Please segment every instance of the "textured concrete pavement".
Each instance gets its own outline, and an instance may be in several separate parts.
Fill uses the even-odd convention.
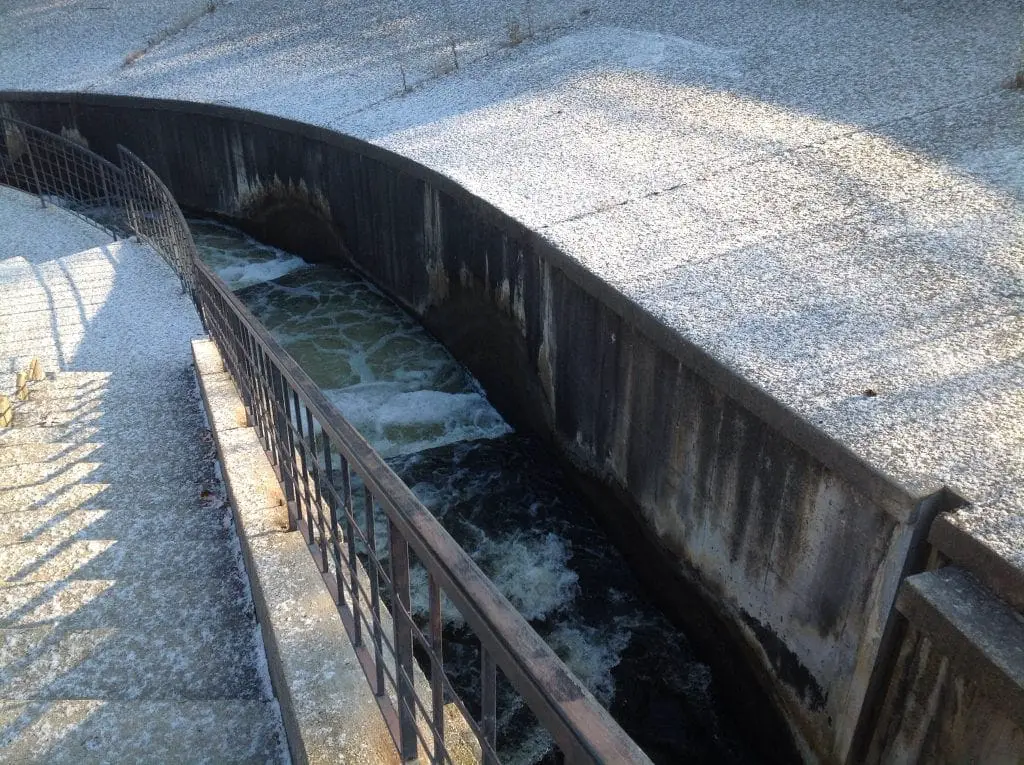
[[[0,362],[5,372],[37,355],[52,378],[34,385],[30,401],[17,405],[14,428],[0,434],[0,761],[24,763],[176,762],[259,763],[288,761],[280,716],[272,691],[230,513],[214,467],[212,441],[203,419],[190,358],[189,339],[202,331],[198,319],[170,269],[150,249],[128,242],[113,242],[83,222],[18,192],[0,187]]]

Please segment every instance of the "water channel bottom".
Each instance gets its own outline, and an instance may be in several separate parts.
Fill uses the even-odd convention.
[[[585,503],[535,437],[515,433],[488,401],[478,382],[418,322],[353,271],[306,261],[260,243],[234,229],[211,221],[191,220],[202,258],[221,276],[346,417],[382,455],[449,532],[631,736],[658,763],[749,763],[762,761],[744,735],[743,726],[715,701],[712,673],[694,655],[685,636],[653,607],[613,543],[589,515]],[[499,692],[499,747],[502,761],[519,765],[557,761],[550,740],[509,686]],[[444,610],[447,672],[473,709],[480,650],[455,609],[446,603]],[[426,577],[422,569],[413,569],[413,609],[426,614]],[[386,524],[380,518],[378,532],[386,536]]]

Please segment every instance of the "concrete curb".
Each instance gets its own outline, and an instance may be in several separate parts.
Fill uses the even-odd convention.
[[[287,515],[280,486],[253,429],[238,414],[245,411],[212,341],[204,339],[192,342],[198,380],[216,444],[250,582],[257,615],[266,648],[272,683],[280,704],[292,759],[297,765],[309,763],[398,763],[397,753],[332,600],[299,533],[287,532]]]

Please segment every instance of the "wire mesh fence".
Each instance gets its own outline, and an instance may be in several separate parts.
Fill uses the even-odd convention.
[[[182,283],[183,289],[191,290],[197,251],[186,221],[173,196],[155,173],[130,151],[119,145],[120,167],[91,151],[84,143],[8,117],[0,116],[0,183],[36,195],[44,207],[48,204],[61,207],[115,237],[134,234],[154,248],[172,267]]]
[[[63,208],[112,235],[124,234],[129,230],[124,217],[123,194],[123,173],[118,167],[76,141],[0,115],[0,183],[26,191],[39,197],[43,205],[52,204]]]
[[[336,606],[402,761],[420,760],[441,765],[501,761],[500,701],[513,693],[553,742],[544,762],[650,763],[642,752],[393,471],[217,275],[200,260],[189,228],[170,191],[150,168],[125,147],[118,147],[120,168],[77,142],[6,117],[0,117],[0,182],[37,195],[43,204],[59,205],[114,235],[133,233],[151,246],[171,265],[191,297],[238,388],[250,419],[284,489],[291,528],[302,534]],[[475,642],[474,671],[455,680],[445,643],[442,611],[456,608]]]

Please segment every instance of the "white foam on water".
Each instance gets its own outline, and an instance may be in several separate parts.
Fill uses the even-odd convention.
[[[503,751],[499,753],[501,762],[507,765],[534,765],[539,762],[551,751],[555,744],[553,737],[542,727],[535,724],[526,740],[518,743],[514,751]],[[502,724],[499,720],[499,730],[503,729]],[[519,707],[523,705],[520,700]]]
[[[295,255],[261,243],[232,228],[214,221],[191,221],[192,231],[202,258],[234,292],[251,285],[275,280],[293,271],[310,266],[307,262]]]
[[[624,623],[617,619],[616,623],[605,628],[595,628],[581,623],[573,624],[569,622],[561,624],[545,637],[552,648],[601,704],[607,707],[615,696],[615,682],[611,671],[621,662],[621,654],[629,644],[633,632]]]
[[[285,253],[280,253],[272,259],[260,261],[253,261],[222,252],[209,258],[215,271],[234,292],[249,286],[278,279],[298,269],[309,267],[308,263],[301,258]]]
[[[497,587],[527,620],[543,619],[572,602],[578,591],[578,575],[566,566],[571,554],[566,541],[553,533],[542,535],[519,534],[495,540],[487,539],[479,551],[485,569]]]
[[[425,620],[429,615],[429,584],[427,570],[421,565],[416,565],[410,569],[410,603],[413,614]],[[446,626],[460,628],[464,625],[465,621],[462,615],[442,590],[441,595],[441,614],[443,622]]]
[[[564,540],[553,533],[541,535],[516,534],[495,539],[481,537],[478,548],[469,552],[499,590],[528,621],[544,619],[572,604],[578,592],[578,575],[566,566],[571,554]],[[418,567],[411,575],[412,605],[417,614],[426,615],[428,611],[427,575],[424,569]],[[464,618],[451,603],[445,600],[441,610],[444,621],[448,626],[462,626]]]
[[[408,383],[380,381],[324,391],[339,410],[371,443],[385,457],[415,452],[457,442],[498,437],[511,432],[511,428],[480,393],[450,393],[433,390],[411,390]]]

